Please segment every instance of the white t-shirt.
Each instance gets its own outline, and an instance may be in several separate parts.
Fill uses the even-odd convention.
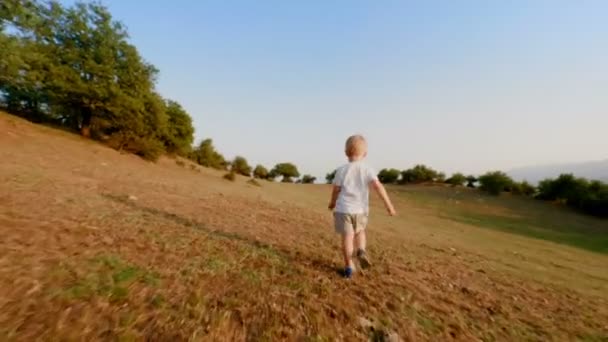
[[[363,161],[354,161],[339,167],[336,171],[335,177],[333,181],[333,185],[341,187],[336,204],[335,211],[339,213],[352,214],[369,214],[369,187],[371,182],[377,179],[377,173]]]

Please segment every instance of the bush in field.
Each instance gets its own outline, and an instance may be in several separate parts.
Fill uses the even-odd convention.
[[[334,179],[336,174],[336,170],[333,171],[327,174],[326,175],[325,179],[327,184],[331,184],[332,183]]]
[[[514,181],[505,173],[500,171],[495,171],[493,172],[489,172],[479,177],[480,188],[481,190],[493,195],[498,195],[502,192],[510,189]]]
[[[477,186],[475,185],[478,181],[477,177],[473,176],[474,175],[470,175],[466,177],[466,182],[467,182],[466,186],[470,188],[474,188]]]
[[[520,183],[514,182],[511,187],[511,193],[515,194],[516,195],[533,196],[536,192],[536,188],[526,181],[524,181]]]
[[[261,165],[257,165],[253,171],[253,174],[254,178],[261,179],[268,179],[269,177],[269,172],[265,167]]]
[[[299,172],[296,166],[292,163],[284,162],[286,163],[279,163],[271,170],[269,174],[273,179],[279,176],[283,177],[282,178],[282,182],[288,183],[292,183],[294,178],[296,178],[300,176]]]
[[[245,158],[237,155],[231,164],[231,171],[237,174],[249,177],[251,176],[252,169]]]
[[[415,167],[402,171],[400,183],[405,184],[411,183],[415,183],[432,182],[439,178],[440,178],[440,174],[435,170],[424,165],[416,165]],[[445,175],[442,176],[445,177]]]
[[[303,177],[302,175],[301,183],[306,184],[312,184],[316,181],[316,177],[314,177],[310,175],[304,175]]]
[[[207,139],[202,141],[198,147],[191,152],[190,158],[197,163],[203,166],[212,168],[220,170],[225,170],[228,164],[225,159],[220,153],[215,150],[212,139]]]
[[[225,179],[234,182],[236,179],[236,175],[233,171],[227,173],[222,177]]]
[[[392,169],[382,169],[378,174],[378,178],[381,183],[386,184],[393,184],[397,182],[399,178],[400,174],[400,171],[396,169],[390,168]]]
[[[467,180],[467,178],[461,173],[454,173],[451,177],[446,180],[445,182],[454,186],[460,186],[464,185]]]
[[[590,214],[603,217],[608,217],[608,184],[596,180],[590,181],[583,178],[577,178],[570,174],[563,174],[555,179],[546,179],[540,182],[538,188],[538,199],[563,202],[569,206]]]

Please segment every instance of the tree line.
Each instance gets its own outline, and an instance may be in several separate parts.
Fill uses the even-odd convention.
[[[466,175],[459,173],[454,173],[448,179],[444,174],[424,165],[417,165],[412,168],[404,170],[389,168],[382,169],[378,174],[379,180],[385,184],[419,184],[423,183],[448,184],[452,186],[465,186],[471,188],[475,188],[492,195],[499,195],[504,192],[516,195],[526,196],[542,200],[562,203],[582,212],[601,217],[608,217],[608,184],[597,180],[589,180],[577,177],[571,174],[563,174],[554,179],[545,179],[535,186],[526,181],[518,182],[502,171],[491,171],[480,176]],[[334,171],[326,175],[326,183],[331,183],[336,175]]]
[[[0,107],[11,113],[35,122],[61,126],[85,136],[102,141],[118,150],[133,153],[149,160],[155,160],[164,153],[186,157],[201,165],[263,179],[274,180],[280,177],[285,182],[313,183],[316,179],[309,175],[301,176],[293,163],[279,163],[269,171],[259,164],[253,170],[242,156],[228,162],[214,147],[210,138],[193,147],[194,129],[191,116],[178,102],[163,98],[155,89],[159,71],[155,66],[145,61],[135,46],[130,43],[128,33],[123,24],[114,20],[106,7],[98,3],[77,3],[72,6],[64,6],[59,1],[5,0],[0,3]]]
[[[315,183],[315,177],[300,174],[296,166],[289,162],[278,163],[270,170],[259,164],[252,168],[244,157],[239,156],[228,162],[214,147],[211,139],[204,140],[193,148],[194,130],[191,117],[178,102],[163,98],[155,89],[159,71],[155,66],[145,61],[131,42],[125,26],[114,20],[107,8],[98,3],[78,3],[67,7],[56,1],[20,0],[3,0],[0,4],[0,106],[9,112],[33,121],[58,125],[104,142],[118,150],[134,153],[152,161],[165,153],[187,157],[200,165],[260,179],[286,182]],[[444,174],[422,164],[406,170],[382,169],[377,177],[386,184],[443,183],[459,186],[475,187],[494,195],[506,192],[564,203],[579,210],[598,216],[608,216],[608,185],[599,181],[591,181],[568,174],[543,181],[536,187],[526,182],[515,182],[502,171],[489,172],[479,177],[457,173],[448,178]],[[327,175],[326,180],[331,183],[336,171]]]
[[[227,171],[232,174],[236,174],[257,179],[272,181],[280,180],[285,183],[296,183],[311,184],[315,182],[316,178],[307,174],[300,176],[300,172],[295,164],[290,162],[285,162],[277,163],[271,170],[259,164],[254,167],[250,166],[246,158],[241,156],[237,156],[232,160],[226,160],[222,154],[217,151],[213,145],[212,139],[207,139],[203,141],[189,153],[188,158],[202,166]]]
[[[80,132],[83,136],[98,139],[117,149],[137,154],[148,159],[155,159],[163,153],[186,155],[192,144],[194,131],[190,115],[175,101],[163,98],[155,89],[158,70],[142,58],[136,47],[129,43],[127,30],[121,23],[114,21],[107,8],[97,3],[79,3],[66,7],[57,1],[5,0],[0,3],[0,105],[9,112],[33,121],[58,125]]]

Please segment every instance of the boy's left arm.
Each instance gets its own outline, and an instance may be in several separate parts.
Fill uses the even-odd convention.
[[[331,199],[328,207],[331,211],[332,210],[335,208],[338,196],[340,192],[341,188],[338,186],[334,185],[332,189]]]

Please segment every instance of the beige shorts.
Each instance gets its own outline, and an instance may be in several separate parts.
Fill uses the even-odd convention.
[[[335,229],[336,233],[343,234],[341,235],[357,233],[361,231],[366,229],[368,222],[368,215],[364,214],[352,214],[340,213],[336,212],[334,215]]]

